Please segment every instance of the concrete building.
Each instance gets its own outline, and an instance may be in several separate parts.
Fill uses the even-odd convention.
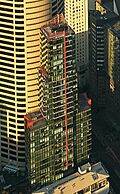
[[[78,164],[88,160],[91,148],[91,101],[87,99],[87,96],[83,93],[79,99],[79,110],[78,107],[78,97],[77,78],[74,55],[75,57],[75,38],[73,30],[66,24],[62,15],[58,15],[58,16],[49,21],[48,24],[40,29],[41,61],[41,65],[39,69],[39,81],[40,95],[39,93],[40,101],[40,111],[30,113],[25,116],[26,136],[26,152],[28,175],[30,184],[32,189],[46,185],[56,181],[61,178],[66,176],[75,170]]]
[[[89,194],[93,193],[96,194],[108,194],[109,192],[109,175],[107,171],[100,162],[99,162],[91,166],[88,164],[85,165],[81,167],[78,167],[78,172],[61,180],[56,183],[50,185],[44,188],[33,193],[34,194],[61,194],[59,193],[66,194]]]
[[[55,15],[57,11],[63,11],[63,4],[61,0],[56,0],[51,1],[47,0],[34,1],[30,0],[18,0],[14,1],[8,0],[2,0],[0,3],[0,68],[0,165],[4,166],[9,163],[14,165],[24,171],[25,165],[25,150],[24,127],[24,115],[28,112],[33,111],[39,107],[39,92],[38,75],[40,64],[40,27],[46,23],[52,16],[52,14]]]
[[[95,10],[95,1],[97,0],[89,0],[89,10]]]
[[[90,86],[92,97],[94,103],[97,108],[105,107],[107,98],[106,98],[108,91],[108,62],[107,57],[108,59],[107,50],[107,43],[108,37],[107,33],[108,25],[112,25],[114,23],[118,20],[118,16],[114,13],[112,12],[108,12],[104,13],[102,9],[100,13],[100,11],[91,11],[90,16],[90,69]]]
[[[102,0],[96,0],[96,9],[100,11],[100,10],[104,10],[103,11],[107,10],[111,11],[115,13],[119,16],[120,16],[120,1],[118,0],[108,0],[110,1]]]
[[[79,1],[73,0],[65,0],[65,18],[69,26],[72,28],[75,33],[75,41],[76,57],[77,69],[78,73],[79,85],[80,88],[84,88],[86,86],[88,79],[88,65],[89,61],[88,56],[88,0],[77,0]]]
[[[102,14],[108,12],[108,11],[113,12],[114,11],[113,0],[105,1],[107,0],[96,0],[96,10],[100,11]]]
[[[109,89],[108,100],[109,98],[111,103],[112,102],[112,106],[115,110],[115,106],[118,111],[120,108],[120,104],[119,100],[120,96],[120,77],[119,79],[120,73],[120,40],[120,22],[118,21],[113,25],[109,27],[108,32],[108,67],[109,85]]]

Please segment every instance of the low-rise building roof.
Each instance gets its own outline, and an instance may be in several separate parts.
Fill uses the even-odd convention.
[[[59,193],[66,194],[72,194],[77,193],[77,192],[82,190],[94,184],[102,181],[107,179],[109,176],[108,172],[107,171],[99,161],[98,163],[92,166],[91,168],[87,166],[86,170],[82,168],[79,169],[79,172],[73,174],[65,178],[58,181],[57,182],[45,187],[44,188],[37,191],[32,194],[61,194]]]

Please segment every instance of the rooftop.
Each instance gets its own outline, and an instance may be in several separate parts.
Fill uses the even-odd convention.
[[[79,111],[81,112],[85,110],[90,108],[92,103],[91,99],[88,99],[88,98],[86,93],[82,93],[81,95],[80,93],[79,102]]]
[[[37,191],[32,194],[61,194],[59,193],[66,194],[72,194],[84,189],[93,184],[99,182],[108,178],[109,176],[108,172],[106,170],[101,163],[102,162],[99,162],[90,167],[90,165],[88,164],[85,166],[81,168],[78,168],[78,172],[67,177],[58,181],[57,182],[43,188],[38,191]]]
[[[90,12],[92,16],[94,16],[96,20],[100,21],[98,20],[101,20],[102,24],[104,23],[102,22],[107,23],[105,22],[114,23],[115,20],[116,22],[119,18],[118,15],[113,12],[109,12],[102,14],[97,10],[96,11],[92,11]]]
[[[33,126],[34,124],[36,128],[38,126],[39,126],[47,122],[46,121],[46,120],[44,116],[40,110],[36,110],[36,111],[26,114],[24,117],[27,123],[27,128],[32,128]]]
[[[120,0],[97,0],[97,2],[98,2],[105,8],[106,8],[107,11],[113,11],[117,13],[119,16],[120,14]]]
[[[106,0],[97,0],[97,2],[99,2],[103,7],[107,9],[107,11],[112,11],[113,9],[113,0],[108,0],[110,1]]]
[[[69,27],[68,26],[64,19],[63,14],[58,14],[55,18],[51,19],[46,25],[41,28],[40,29],[41,32],[45,35],[47,39],[51,39],[60,37],[64,36],[64,32],[68,30],[68,31],[72,29]]]

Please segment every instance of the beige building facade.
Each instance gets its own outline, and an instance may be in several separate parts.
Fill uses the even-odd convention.
[[[75,33],[76,45],[76,58],[77,68],[79,73],[79,77],[80,87],[84,87],[86,85],[88,77],[88,65],[89,61],[88,56],[88,0],[65,0],[65,18],[69,26],[73,29]]]
[[[60,13],[63,9],[63,4],[60,3],[60,1],[40,0],[2,0],[0,3],[0,63],[0,161],[1,167],[6,165],[11,164],[19,169],[24,170],[25,166],[25,151],[24,128],[24,116],[27,112],[31,112],[35,110],[39,107],[39,98],[38,73],[40,65],[40,42],[39,37],[40,27],[44,25],[59,9]],[[52,3],[55,6],[52,12]]]

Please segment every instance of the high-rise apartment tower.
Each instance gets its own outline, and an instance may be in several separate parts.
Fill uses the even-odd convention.
[[[63,11],[63,5],[62,1],[58,1],[41,0],[37,1],[29,0],[17,0],[13,1],[9,0],[1,0],[0,3],[0,163],[3,166],[9,163],[13,164],[17,167],[24,170],[25,160],[25,153],[24,130],[24,115],[28,112],[33,111],[38,108],[39,102],[38,103],[39,95],[38,74],[40,63],[40,37],[39,39],[40,32],[39,30],[41,26],[47,22],[57,11]]]
[[[111,12],[109,12],[103,13],[103,10],[100,11],[102,12],[95,10],[97,11],[91,11],[90,14],[90,69],[89,67],[90,73],[90,81],[89,83],[91,90],[92,97],[93,101],[97,108],[98,108],[106,106],[107,84],[108,86],[107,71],[107,63],[108,65],[107,58],[107,49],[108,51],[107,44],[108,37],[107,34],[107,30],[108,26],[117,21],[118,17],[115,13]]]
[[[43,27],[40,31],[41,37],[40,41],[41,47],[41,65],[39,69],[40,73],[39,74],[40,102],[40,109],[35,112],[30,113],[25,116],[26,136],[26,152],[28,175],[31,186],[33,189],[37,186],[42,186],[54,182],[70,173],[76,168],[79,163],[86,161],[89,157],[89,152],[91,148],[91,113],[90,100],[88,100],[85,94],[81,95],[80,102],[78,108],[78,98],[77,77],[75,63],[75,38],[73,30],[65,23],[61,16],[57,16],[57,17],[50,21],[47,26]]]

